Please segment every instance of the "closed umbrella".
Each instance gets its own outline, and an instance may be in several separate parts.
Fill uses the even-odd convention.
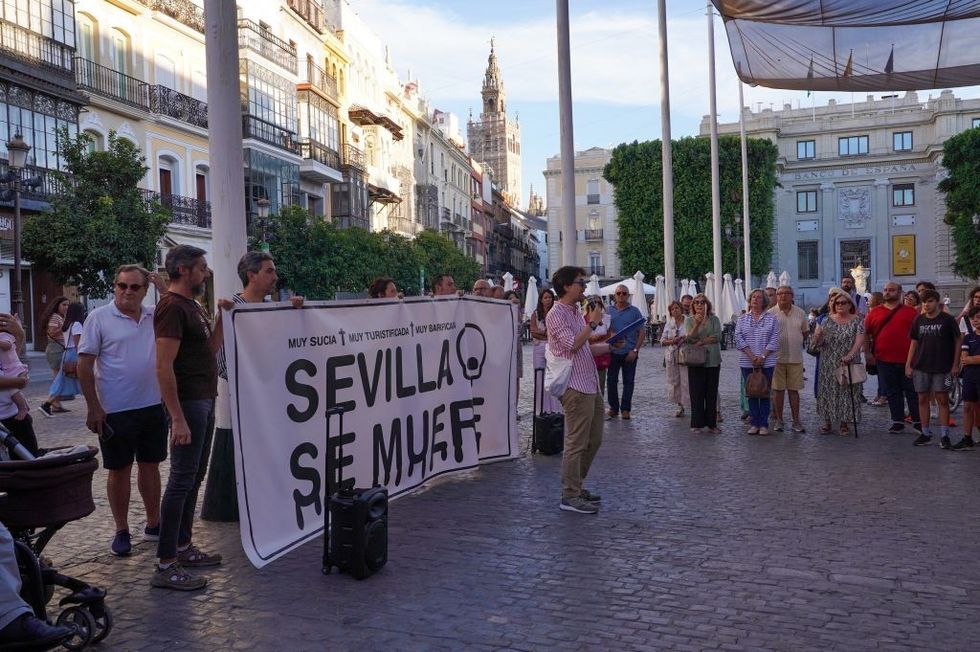
[[[788,272],[784,270],[779,276],[779,285],[782,286],[787,286],[787,287],[791,286],[791,280],[790,276]]]
[[[514,289],[513,280],[513,276],[510,272],[506,272],[502,277],[504,282],[503,284],[505,292],[512,291]]]
[[[537,305],[539,298],[539,292],[537,284],[537,280],[533,275],[528,280],[527,288],[525,298],[523,313],[525,320],[529,320]]]
[[[717,294],[715,286],[714,272],[709,272],[705,274],[705,284],[704,293],[716,311],[718,307]]]
[[[660,323],[665,322],[668,316],[668,306],[671,300],[667,295],[665,279],[663,275],[657,275],[655,279],[655,297],[653,303],[653,317],[654,321]]]
[[[777,278],[774,272],[770,270],[766,278],[766,288],[777,288]]]
[[[731,274],[725,273],[723,276],[723,281],[719,305],[718,314],[719,318],[723,324],[733,321],[739,313],[736,308],[736,300],[734,287]]]
[[[597,274],[593,273],[590,278],[590,280],[586,288],[586,296],[601,296],[601,289],[599,285],[599,279]]]
[[[735,288],[734,297],[735,298],[737,315],[740,315],[742,311],[747,310],[747,303],[743,281],[743,280],[739,278],[734,281]]]
[[[649,311],[646,296],[647,293],[645,289],[651,287],[643,282],[645,277],[641,271],[637,271],[633,276],[634,286],[631,292],[631,304],[638,308],[640,312],[645,318],[649,319]],[[653,294],[656,292],[656,288],[651,288]]]

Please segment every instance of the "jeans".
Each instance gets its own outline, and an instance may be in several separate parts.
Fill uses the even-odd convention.
[[[901,363],[892,363],[877,361],[878,376],[879,382],[887,396],[891,419],[895,424],[904,425],[904,414],[905,402],[908,406],[908,411],[914,425],[920,424],[920,416],[917,396],[911,379],[905,376],[905,365]]]
[[[706,427],[713,428],[717,426],[717,404],[720,373],[720,366],[709,367],[701,366],[687,366],[691,410],[690,427],[695,428],[701,428]]]
[[[35,456],[39,456],[39,451],[37,439],[33,429],[31,414],[27,414],[24,419],[19,420],[12,416],[2,420],[3,426],[7,428],[11,435],[30,452]],[[13,450],[9,449],[8,451],[12,459],[19,459],[14,454]]]
[[[158,545],[158,557],[163,560],[176,558],[178,547],[191,544],[193,519],[196,507],[199,489],[205,477],[212,443],[214,419],[214,400],[210,399],[180,400],[181,408],[191,433],[191,443],[184,445],[170,445],[170,474],[161,504],[160,537]]]
[[[565,436],[561,470],[562,498],[568,499],[580,496],[584,482],[595,456],[601,444],[604,425],[602,399],[601,394],[585,394],[570,388],[565,391],[560,400],[564,411]]]
[[[749,412],[749,422],[750,426],[761,428],[769,428],[769,417],[771,410],[771,401],[769,397],[763,398],[754,398],[748,397]],[[774,367],[762,368],[763,373],[771,384]],[[742,367],[741,370],[743,381],[753,370],[753,368]]]
[[[607,376],[607,387],[608,405],[613,412],[630,411],[637,363],[637,358],[630,362],[625,361],[626,356],[612,354]],[[620,370],[622,370],[623,384],[622,400],[620,401],[618,389],[618,382]]]
[[[0,630],[25,613],[33,613],[32,609],[19,595],[21,587],[21,578],[16,557],[13,537],[6,527],[0,522]]]

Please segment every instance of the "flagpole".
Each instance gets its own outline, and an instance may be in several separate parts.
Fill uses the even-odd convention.
[[[707,2],[708,31],[709,83],[710,117],[710,151],[711,173],[713,262],[715,298],[717,294],[717,284],[723,275],[722,264],[721,235],[719,160],[719,151],[717,116],[715,51],[714,39],[713,10],[711,2]]]
[[[751,278],[751,254],[750,231],[749,196],[747,146],[745,122],[745,111],[743,95],[743,84],[740,79],[739,84],[740,136],[741,142],[743,217],[743,225],[742,229],[744,261],[745,287],[752,287]]]
[[[668,62],[666,16],[666,0],[658,0],[658,28],[660,39],[659,49],[660,69],[662,141],[662,178],[664,271],[667,299],[673,300],[675,288],[674,217],[673,206],[672,144],[671,133]]]

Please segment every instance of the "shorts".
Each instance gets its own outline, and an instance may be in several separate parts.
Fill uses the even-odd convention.
[[[804,372],[802,363],[777,363],[774,370],[771,388],[775,391],[789,390],[794,391],[798,391],[804,389]]]
[[[943,373],[933,373],[925,372],[913,369],[912,374],[912,379],[914,388],[917,393],[925,393],[930,392],[939,393],[948,392],[951,386],[949,374]]]
[[[162,404],[142,408],[112,413],[106,416],[106,422],[113,430],[113,436],[107,440],[100,439],[104,468],[111,470],[124,469],[135,461],[143,463],[160,463],[166,459],[168,447],[168,424]]]
[[[980,382],[968,379],[962,379],[962,400],[965,402],[980,402]]]

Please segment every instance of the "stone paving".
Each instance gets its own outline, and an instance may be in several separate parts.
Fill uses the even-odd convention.
[[[363,583],[346,576],[319,574],[321,547],[314,542],[257,572],[241,551],[237,524],[198,523],[196,538],[201,547],[224,554],[226,563],[209,573],[209,588],[191,595],[148,588],[154,545],[138,544],[131,558],[114,558],[107,552],[112,530],[101,469],[95,477],[96,513],[65,528],[48,547],[49,556],[68,573],[108,589],[116,627],[100,648],[115,650],[304,650],[554,649],[565,650],[741,649],[976,650],[980,637],[980,571],[976,487],[980,471],[980,452],[957,453],[911,446],[912,435],[886,435],[887,411],[866,407],[860,438],[818,435],[811,392],[803,394],[808,434],[747,437],[738,418],[736,357],[725,352],[722,376],[723,435],[694,435],[663,401],[661,349],[649,347],[642,352],[632,421],[607,421],[605,439],[588,481],[605,498],[598,517],[558,511],[560,458],[525,455],[435,485],[392,503],[388,566]],[[84,428],[84,403],[70,402],[71,414],[49,419],[33,412],[42,446],[95,441]],[[523,446],[530,432],[530,400],[521,403]],[[26,392],[33,406],[39,403],[46,387],[37,381]],[[142,529],[138,508],[133,510],[132,527]],[[530,396],[530,369],[525,370],[525,396]]]

